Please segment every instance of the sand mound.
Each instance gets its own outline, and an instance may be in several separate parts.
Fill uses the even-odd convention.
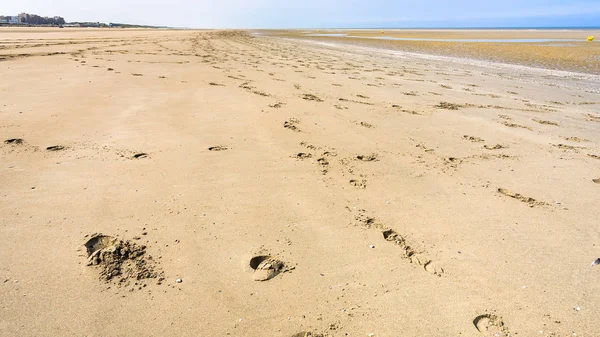
[[[119,285],[128,286],[130,280],[139,281],[158,278],[159,285],[164,278],[163,272],[157,271],[152,257],[146,253],[146,246],[137,244],[130,241],[117,240],[116,238],[99,234],[94,236],[85,243],[88,259],[88,266],[96,266],[99,271],[100,279],[105,282],[110,283],[116,279]]]

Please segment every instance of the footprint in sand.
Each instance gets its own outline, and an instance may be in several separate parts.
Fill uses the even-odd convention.
[[[254,271],[253,274],[253,279],[256,281],[265,281],[269,280],[273,278],[283,271],[285,266],[283,262],[276,259],[268,255],[259,255],[261,256],[256,256],[250,259],[249,264],[250,268]]]
[[[51,151],[59,151],[64,150],[67,148],[64,146],[60,145],[56,145],[54,146],[50,146],[46,148],[46,150]]]
[[[104,235],[100,235],[93,236],[93,237],[87,241],[84,245],[86,249],[87,255],[89,257],[94,253],[99,250],[104,249],[113,245],[117,240],[113,237]]]
[[[20,145],[24,143],[24,140],[19,138],[15,138],[13,139],[8,139],[3,142],[6,144]]]
[[[501,318],[495,315],[491,314],[485,314],[476,317],[473,322],[478,331],[486,336],[494,336],[496,337],[509,336],[508,329],[504,325],[504,323]]]
[[[292,156],[298,159],[307,159],[312,157],[312,154],[308,153],[301,153],[303,152],[299,153],[294,156]]]
[[[361,180],[361,181],[353,179],[349,181],[350,185],[351,185],[358,188],[365,189],[366,187],[366,180]]]
[[[433,274],[437,276],[442,276],[442,275],[444,272],[443,268],[442,268],[438,266],[433,261],[429,260],[430,261],[425,262],[423,266],[426,271],[431,274]]]
[[[130,292],[136,288],[141,289],[146,286],[146,281],[158,278],[158,284],[164,279],[164,275],[153,262],[153,258],[146,253],[146,246],[137,244],[128,240],[118,240],[117,238],[100,234],[94,234],[84,245],[87,255],[87,266],[95,266],[99,273],[100,280],[109,283],[116,279],[118,287],[127,287],[132,286]]]
[[[325,166],[329,165],[329,161],[328,163],[327,159],[323,158],[318,158],[320,159],[317,159],[318,164],[324,166]]]
[[[463,139],[466,140],[473,142],[484,142],[484,140],[482,138],[474,136],[465,135],[464,134]]]
[[[377,161],[377,154],[370,154],[368,155],[359,155],[356,157],[358,160],[370,162],[368,161]]]
[[[322,334],[318,334],[310,332],[300,332],[290,336],[293,337],[326,337]]]
[[[216,146],[210,147],[207,149],[210,151],[221,151],[228,150],[228,148],[224,146],[218,145],[220,146]]]
[[[547,206],[548,204],[549,203],[538,201],[533,198],[524,196],[518,193],[513,192],[509,190],[503,188],[499,188],[498,187],[497,192],[504,195],[520,201],[527,204],[531,207],[540,206]]]
[[[505,148],[505,147],[499,144],[497,144],[492,146],[490,145],[484,145],[484,148],[488,150],[496,150]]]
[[[304,100],[320,102],[323,102],[323,100],[317,96],[312,94],[303,94],[302,97]]]
[[[293,131],[300,132],[300,130],[297,125],[301,122],[298,119],[294,118],[290,118],[290,119],[284,122],[284,127]]]

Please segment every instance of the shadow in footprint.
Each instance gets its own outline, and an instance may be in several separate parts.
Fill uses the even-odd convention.
[[[146,153],[138,153],[132,156],[133,159],[138,159],[147,158],[148,156],[148,154]]]

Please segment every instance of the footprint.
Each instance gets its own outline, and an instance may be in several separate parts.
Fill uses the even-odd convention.
[[[308,153],[302,153],[302,152],[297,154],[293,157],[300,159],[307,159],[312,157],[312,154]]]
[[[216,146],[210,147],[207,149],[210,151],[221,151],[228,150],[228,148],[224,146],[218,145],[220,146]]]
[[[323,102],[323,100],[317,96],[312,94],[303,94],[302,98],[305,100],[311,101],[322,102]]]
[[[359,155],[356,157],[358,160],[365,161],[376,161],[377,159],[377,154],[372,154],[368,155]]]
[[[491,314],[485,314],[476,317],[473,322],[473,323],[479,332],[487,336],[496,336],[494,337],[508,336],[509,334],[507,329],[504,325],[504,323],[501,318],[495,315]]]
[[[499,144],[497,144],[493,146],[488,145],[484,145],[484,148],[488,150],[496,150],[500,149],[505,148],[505,147]]]
[[[286,104],[282,102],[277,102],[277,103],[270,105],[269,106],[269,107],[274,108],[280,108],[284,105]]]
[[[9,144],[20,145],[24,143],[24,140],[19,138],[15,138],[13,139],[8,139],[4,141],[5,144]]]
[[[425,262],[423,266],[425,270],[431,274],[433,274],[441,277],[444,272],[443,268],[437,266],[433,261],[429,260],[430,261]]]
[[[329,162],[324,158],[321,158],[317,159],[318,164],[324,166],[330,165],[329,164]]]
[[[294,334],[290,337],[326,337],[322,334],[318,334],[310,332],[300,332],[295,334]]]
[[[473,142],[483,142],[484,140],[482,138],[473,136],[465,135],[464,134],[463,139],[466,140]]]
[[[365,189],[366,187],[366,180],[361,180],[361,181],[353,179],[348,182],[353,186],[358,188]]]
[[[284,127],[293,131],[300,132],[300,130],[297,126],[300,122],[298,119],[294,118],[290,118],[290,119],[284,122]]]
[[[253,257],[249,262],[250,268],[254,269],[253,278],[256,281],[266,281],[271,279],[276,276],[283,271],[284,267],[284,263],[267,255],[262,255]]]
[[[148,154],[146,153],[138,153],[134,155],[133,154],[132,158],[135,159],[147,158],[148,156]]]
[[[531,119],[535,122],[544,125],[559,126],[559,124],[555,122],[545,120],[537,119]]]
[[[54,146],[50,146],[46,148],[46,150],[51,151],[60,151],[65,149],[67,148],[61,145],[56,145]]]
[[[498,188],[497,191],[502,194],[509,197],[513,198],[527,204],[531,207],[540,206],[547,206],[548,204],[549,203],[538,201],[535,199],[530,197],[526,197],[518,193],[513,192],[503,188]]]
[[[399,244],[403,242],[404,242],[404,240],[397,232],[392,229],[390,229],[382,232],[382,234],[385,240]]]
[[[84,244],[88,257],[89,257],[97,251],[111,246],[115,243],[116,239],[113,237],[100,234],[95,235]]]

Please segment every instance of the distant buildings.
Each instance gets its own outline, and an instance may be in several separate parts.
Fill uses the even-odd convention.
[[[34,14],[22,13],[16,16],[0,16],[0,24],[17,25],[42,26],[59,26],[65,24],[65,19],[59,16],[49,17],[44,17]]]

